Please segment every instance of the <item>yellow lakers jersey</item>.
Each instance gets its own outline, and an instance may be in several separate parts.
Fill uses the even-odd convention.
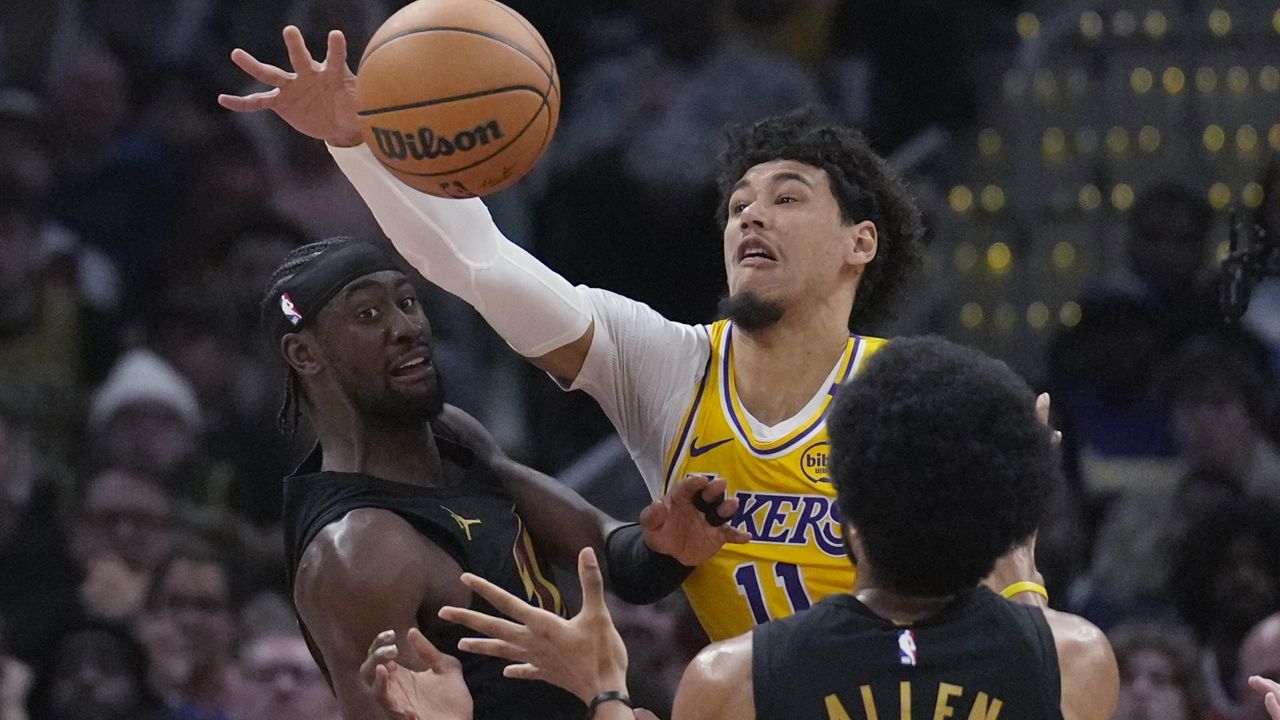
[[[691,473],[724,477],[728,495],[739,499],[739,512],[731,522],[751,535],[749,544],[724,546],[716,555],[698,567],[684,584],[686,595],[712,641],[742,634],[756,625],[803,610],[826,595],[851,590],[855,572],[846,555],[830,472],[826,414],[838,386],[854,375],[865,361],[887,341],[851,335],[834,372],[834,379],[819,407],[790,433],[765,443],[754,436],[736,392],[731,347],[733,325],[726,319],[709,326],[711,349],[709,364],[668,456],[664,493],[673,482]]]

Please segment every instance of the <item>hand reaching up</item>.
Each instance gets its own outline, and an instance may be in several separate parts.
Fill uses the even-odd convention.
[[[727,522],[737,513],[739,502],[737,498],[724,499],[726,484],[724,479],[691,474],[682,479],[664,496],[651,502],[641,513],[640,524],[643,529],[645,542],[652,550],[673,557],[685,566],[693,567],[710,558],[726,543],[745,543],[751,539],[745,531],[731,527]],[[699,507],[699,498],[704,508],[720,500],[713,510],[705,511]],[[709,522],[710,513],[719,518],[721,523],[714,525]]]
[[[438,614],[443,620],[459,623],[488,637],[466,638],[459,642],[459,650],[508,659],[515,662],[504,669],[505,677],[545,681],[563,688],[588,703],[602,691],[625,690],[627,654],[621,638],[613,624],[604,598],[603,577],[593,550],[585,547],[579,555],[578,566],[583,592],[582,611],[570,621],[532,605],[483,579],[467,573],[462,576],[462,582],[512,620],[508,620],[468,609],[446,606]]]
[[[472,720],[473,700],[463,678],[461,664],[457,659],[436,649],[417,628],[411,628],[406,636],[407,646],[416,658],[415,663],[426,669],[416,672],[399,663],[400,655],[394,630],[386,630],[376,637],[360,670],[360,675],[381,707],[395,720]]]
[[[298,28],[291,25],[284,28],[283,37],[293,71],[289,72],[258,60],[242,49],[236,48],[231,55],[232,61],[253,79],[270,86],[270,90],[242,96],[223,94],[218,96],[219,105],[237,112],[272,110],[297,131],[336,146],[351,147],[363,143],[356,108],[356,77],[346,65],[347,48],[345,38],[339,30],[329,32],[327,53],[323,61],[318,62],[312,57]]]

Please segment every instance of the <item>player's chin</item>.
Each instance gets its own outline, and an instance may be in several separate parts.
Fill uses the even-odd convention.
[[[429,386],[417,385],[406,387],[394,387],[389,390],[383,402],[386,413],[406,420],[423,421],[435,418],[442,412],[444,404],[442,395],[438,387],[433,384]]]
[[[730,297],[746,294],[751,295],[758,299],[767,301],[780,302],[787,293],[787,288],[784,277],[779,273],[770,273],[747,270],[740,271],[730,284]]]

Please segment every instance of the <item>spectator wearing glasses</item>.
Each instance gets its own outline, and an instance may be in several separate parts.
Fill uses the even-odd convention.
[[[185,541],[162,563],[153,576],[140,626],[140,633],[151,660],[153,679],[173,713],[182,720],[227,720],[242,684],[235,664],[238,579],[228,562],[204,545]]]
[[[243,678],[242,709],[238,720],[340,720],[335,699],[295,625],[291,630],[283,627],[266,630],[245,640],[239,658],[239,670]]]

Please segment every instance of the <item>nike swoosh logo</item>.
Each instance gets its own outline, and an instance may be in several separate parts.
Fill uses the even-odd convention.
[[[728,438],[707,444],[700,447],[698,445],[698,439],[696,436],[691,443],[690,450],[690,457],[697,457],[706,453],[720,446],[732,441],[733,438]]]

